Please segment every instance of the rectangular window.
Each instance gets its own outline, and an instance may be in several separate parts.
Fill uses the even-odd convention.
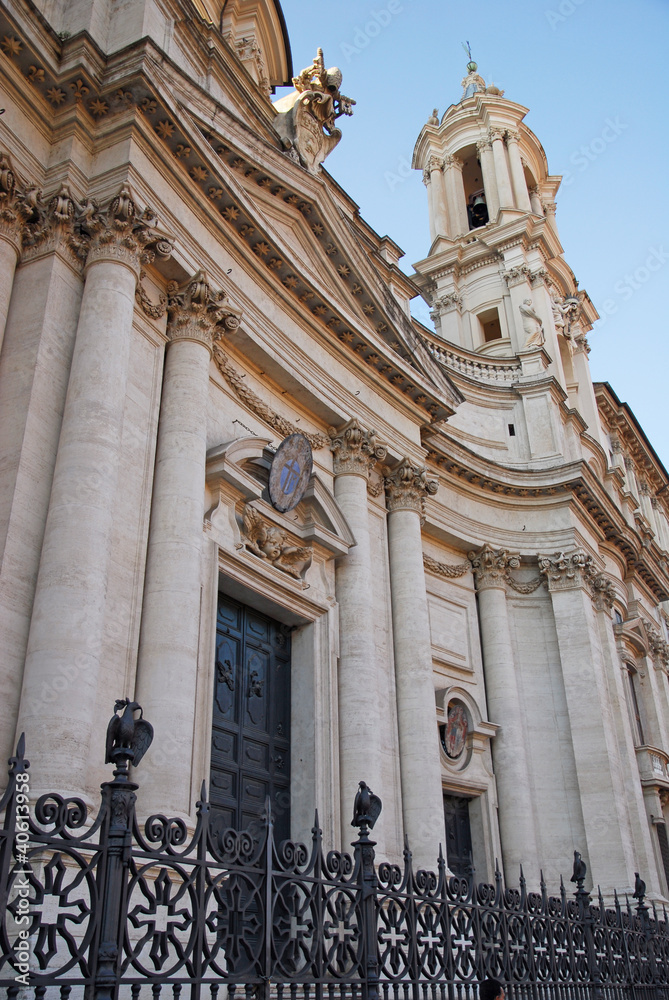
[[[483,342],[486,343],[502,338],[502,333],[498,310],[494,308],[477,315],[481,326],[483,337]]]
[[[634,729],[635,745],[640,746],[645,745],[644,735],[643,731],[636,690],[636,670],[628,665],[627,669],[631,706],[634,724]]]

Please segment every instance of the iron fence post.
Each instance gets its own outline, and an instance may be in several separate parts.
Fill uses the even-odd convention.
[[[360,787],[355,799],[352,825],[359,829],[359,837],[353,844],[356,866],[359,882],[359,899],[364,963],[363,1000],[379,1000],[379,963],[377,927],[378,883],[375,866],[375,842],[370,839],[369,832],[381,811],[381,800],[368,787],[365,782],[360,782]]]
[[[153,740],[153,727],[143,718],[140,705],[127,699],[116,700],[115,709],[107,730],[105,763],[114,763],[113,781],[101,784],[105,817],[101,841],[104,846],[100,884],[101,917],[94,957],[95,973],[93,995],[95,1000],[117,1000],[120,957],[122,951],[124,924],[122,916],[125,901],[127,872],[132,843],[132,834],[137,785],[129,779],[129,764],[138,765]],[[135,710],[140,711],[140,720],[133,719]],[[123,709],[122,717],[115,714]]]
[[[95,959],[96,971],[94,989],[95,1000],[116,1000],[119,970],[119,958],[122,945],[121,913],[125,887],[124,883],[130,847],[137,785],[129,780],[127,760],[114,771],[114,781],[103,783],[102,788],[105,816],[103,836],[106,846],[103,856],[100,890],[101,909],[100,928]]]

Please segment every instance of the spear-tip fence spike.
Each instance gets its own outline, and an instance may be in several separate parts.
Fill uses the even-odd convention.
[[[16,753],[17,757],[23,757],[25,752],[25,732],[22,732],[18,740]]]
[[[207,796],[206,781],[203,779],[201,784],[200,799],[204,805],[207,801]]]

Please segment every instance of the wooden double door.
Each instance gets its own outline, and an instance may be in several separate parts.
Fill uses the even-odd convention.
[[[277,842],[290,837],[290,629],[225,595],[219,594],[217,628],[210,784],[210,801],[215,828],[258,831],[267,796],[271,803]]]

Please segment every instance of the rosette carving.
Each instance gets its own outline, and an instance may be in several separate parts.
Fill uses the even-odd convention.
[[[424,516],[425,499],[427,495],[436,495],[438,488],[438,480],[428,479],[426,466],[414,466],[409,458],[405,458],[393,469],[385,469],[386,501],[389,512],[397,510],[413,510]]]
[[[339,428],[330,427],[329,431],[331,442],[330,446],[333,453],[335,475],[355,474],[367,478],[377,462],[384,460],[387,454],[387,448],[377,441],[375,430],[363,430],[357,419],[355,417]]]

